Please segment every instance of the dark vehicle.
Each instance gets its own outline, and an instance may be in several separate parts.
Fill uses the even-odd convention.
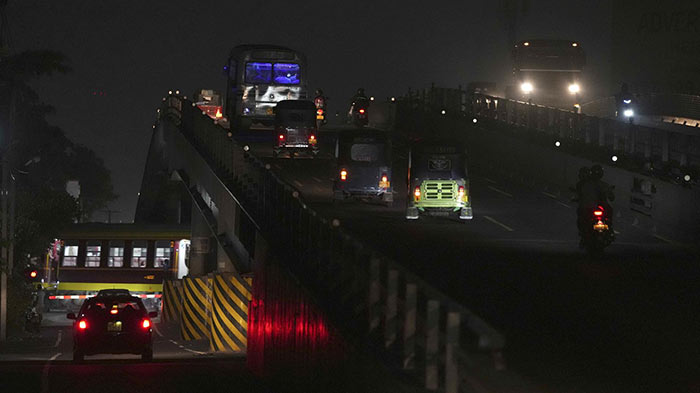
[[[464,150],[459,143],[452,141],[436,141],[432,142],[422,141],[415,144],[409,153],[407,210],[406,219],[418,219],[421,214],[444,216],[456,215],[461,220],[473,219],[471,201],[469,195],[469,181]]]
[[[83,361],[85,356],[104,353],[117,354],[140,354],[143,361],[151,361],[153,356],[152,337],[152,323],[151,318],[157,317],[157,312],[148,312],[138,297],[128,295],[128,290],[112,290],[99,292],[97,296],[85,300],[78,314],[68,313],[67,318],[75,321],[73,325],[73,360],[77,362]]]
[[[277,139],[275,146],[273,146],[273,156],[276,157],[283,151],[289,152],[290,158],[300,152],[309,152],[315,158],[319,151],[317,136],[316,106],[313,102],[304,100],[286,100],[278,103],[275,109],[275,128]]]
[[[592,211],[587,211],[588,217],[585,225],[581,234],[582,245],[593,255],[602,253],[603,249],[611,244],[615,238],[611,217],[608,210],[601,203]]]
[[[380,200],[388,206],[393,205],[393,190],[391,186],[391,145],[390,140],[384,131],[371,129],[362,129],[358,130],[345,130],[339,133],[336,144],[335,155],[337,162],[337,176],[334,181],[334,201],[350,198],[369,198]]]

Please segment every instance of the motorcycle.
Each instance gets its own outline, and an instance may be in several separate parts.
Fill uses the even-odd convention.
[[[353,104],[351,110],[351,123],[358,127],[363,127],[368,125],[368,112],[367,112],[369,104],[368,100],[356,100]]]
[[[618,117],[622,116],[622,118],[627,120],[630,124],[634,124],[635,108],[635,104],[631,97],[623,99],[620,105],[618,112]]]
[[[317,128],[319,128],[327,123],[326,116],[326,104],[325,106],[326,97],[319,96],[314,99],[314,103],[316,107],[316,118]]]
[[[581,217],[584,222],[583,229],[580,235],[582,245],[593,255],[599,254],[614,241],[615,237],[614,231],[612,225],[612,221],[611,212],[599,203],[595,209],[581,213],[588,216]]]

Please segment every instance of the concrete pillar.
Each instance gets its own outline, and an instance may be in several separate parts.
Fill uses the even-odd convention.
[[[403,344],[403,370],[412,370],[415,366],[415,348],[417,301],[417,285],[413,283],[406,283],[405,289],[404,304],[403,335],[402,334]]]
[[[669,161],[670,152],[669,143],[669,132],[665,131],[661,131],[661,154],[662,162],[666,163],[667,162]]]
[[[385,347],[388,348],[396,341],[398,328],[398,270],[394,269],[389,269],[387,273],[386,298],[385,311],[385,330],[384,328]]]
[[[425,388],[429,390],[437,390],[439,386],[438,357],[439,347],[439,322],[440,302],[436,300],[428,300],[426,306],[425,331],[426,335],[425,350]]]
[[[210,241],[211,233],[206,221],[194,201],[192,203],[191,239],[192,243],[189,261],[189,274],[192,276],[199,276],[204,274],[206,269],[205,270],[207,256],[211,251],[212,245]]]
[[[371,333],[378,328],[380,321],[380,260],[373,255],[370,260],[369,269],[370,267],[369,276],[369,288],[368,299],[369,321],[369,332]]]
[[[445,393],[458,393],[459,389],[459,363],[457,358],[459,349],[460,315],[458,312],[447,312],[446,329],[445,358]]]

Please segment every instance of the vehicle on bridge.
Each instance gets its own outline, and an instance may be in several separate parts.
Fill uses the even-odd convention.
[[[231,50],[225,69],[227,77],[227,84],[225,96],[225,109],[226,115],[234,131],[242,131],[254,128],[272,129],[274,121],[274,108],[277,103],[283,100],[302,100],[307,98],[306,67],[306,59],[302,53],[282,46],[266,45],[238,45]]]
[[[217,91],[209,89],[202,89],[195,92],[194,97],[194,103],[199,109],[213,119],[218,120],[223,118],[223,110],[220,93]]]
[[[363,128],[344,130],[339,133],[336,143],[335,154],[337,165],[337,175],[333,184],[334,201],[340,201],[351,198],[362,199],[371,199],[381,201],[388,206],[393,205],[393,189],[391,185],[392,178],[391,142],[389,137],[385,131],[374,129]]]
[[[315,158],[319,151],[317,135],[318,134],[316,112],[316,106],[313,102],[305,100],[285,100],[279,102],[274,109],[275,119],[276,142],[273,148],[273,157],[277,157],[282,152],[288,152],[290,159],[299,153],[307,153]]]
[[[123,290],[101,291],[95,296],[84,301],[77,315],[73,313],[68,313],[66,318],[74,320],[73,327],[73,361],[78,362],[83,361],[85,356],[104,353],[117,354],[141,354],[142,360],[149,361],[153,359],[152,330],[152,319],[159,314],[155,311],[148,312],[140,298],[130,295],[128,290]]]
[[[408,190],[406,219],[418,219],[420,215],[450,216],[455,215],[462,220],[473,219],[471,201],[469,195],[469,182],[465,150],[457,141],[417,141],[409,152],[408,165]]]
[[[507,98],[517,99],[543,105],[565,108],[565,109],[580,108],[580,96],[582,92],[582,71],[586,61],[584,52],[579,42],[567,40],[548,40],[536,39],[534,40],[524,40],[517,43],[512,51],[513,65],[513,75],[516,86],[508,89],[506,94]]]

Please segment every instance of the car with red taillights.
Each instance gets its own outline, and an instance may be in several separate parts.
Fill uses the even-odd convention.
[[[304,100],[286,100],[278,102],[274,110],[275,116],[275,128],[276,140],[273,146],[273,158],[286,151],[291,158],[300,153],[306,153],[311,155],[311,157],[316,157],[319,152],[317,118],[317,110],[316,106],[313,102]]]
[[[125,290],[100,291],[97,296],[86,299],[77,314],[71,313],[67,314],[67,318],[74,320],[73,327],[73,360],[77,362],[83,361],[85,356],[99,354],[141,354],[142,360],[151,361],[153,356],[152,335],[153,318],[157,317],[157,311],[148,312],[140,298],[131,295]]]

